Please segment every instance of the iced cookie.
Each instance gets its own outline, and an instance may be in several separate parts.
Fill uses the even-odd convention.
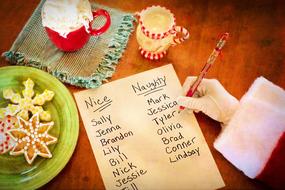
[[[11,150],[14,147],[15,143],[14,139],[12,139],[10,135],[9,136],[8,131],[17,127],[18,126],[17,123],[18,123],[17,118],[9,115],[0,120],[0,154],[4,154]]]
[[[42,105],[47,101],[53,100],[52,99],[55,93],[52,91],[46,90],[41,94],[36,94],[34,97],[34,92],[33,88],[34,86],[34,82],[30,79],[27,80],[23,82],[25,88],[22,92],[23,98],[19,93],[15,93],[12,89],[4,89],[3,94],[4,98],[10,100],[11,104],[7,105],[9,106],[5,108],[0,108],[0,118],[3,118],[7,113],[12,115],[16,115],[21,117],[26,120],[30,119],[29,118],[29,112],[31,112],[34,116],[34,114],[39,113],[40,119],[43,121],[49,121],[51,120],[51,116],[49,112],[43,110]]]
[[[57,138],[52,136],[48,134],[49,130],[53,127],[54,123],[55,122],[44,123],[40,123],[39,118],[39,114],[37,113],[31,117],[29,121],[27,121],[19,117],[18,118],[19,127],[18,128],[9,130],[8,132],[12,138],[16,141],[16,145],[14,147],[10,152],[10,155],[17,155],[24,154],[26,160],[30,165],[34,161],[37,156],[38,155],[45,158],[49,158],[53,157],[47,146],[48,145],[53,144],[57,142]]]

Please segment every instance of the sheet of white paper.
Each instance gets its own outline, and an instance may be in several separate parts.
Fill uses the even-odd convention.
[[[103,85],[100,88],[82,91],[74,94],[83,120],[84,125],[103,179],[106,189],[123,189],[127,190],[148,189],[161,189],[165,190],[182,189],[215,189],[225,186],[212,156],[194,115],[186,111],[179,112],[176,100],[182,89],[172,65],[168,65],[138,74]]]

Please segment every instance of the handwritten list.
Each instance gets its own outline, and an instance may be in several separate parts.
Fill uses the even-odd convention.
[[[174,70],[172,64],[161,67],[106,84],[97,89],[86,90],[74,94],[94,154],[105,185],[106,189],[119,189],[128,190],[151,189],[215,189],[225,186],[194,115],[186,111],[180,112],[177,104],[176,99],[181,93],[182,88]]]

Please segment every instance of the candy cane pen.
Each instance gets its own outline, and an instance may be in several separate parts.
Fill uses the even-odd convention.
[[[210,55],[206,63],[201,71],[199,75],[188,91],[186,95],[188,97],[192,97],[197,89],[199,85],[207,73],[208,71],[211,67],[216,59],[219,55],[229,36],[229,33],[224,33],[217,44],[213,51]],[[180,110],[182,110],[186,107],[180,106]]]

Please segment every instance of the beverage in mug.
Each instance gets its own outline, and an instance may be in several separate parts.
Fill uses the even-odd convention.
[[[42,10],[42,23],[45,28],[48,35],[53,44],[61,50],[64,51],[70,52],[78,50],[84,46],[88,41],[91,35],[95,36],[100,35],[105,32],[109,29],[111,23],[111,19],[109,13],[103,9],[99,9],[94,11],[91,10],[91,6],[88,0],[47,0],[44,4]],[[106,18],[106,22],[101,28],[97,29],[92,29],[92,21],[99,16],[103,16]]]
[[[165,55],[168,48],[175,45],[179,44],[185,40],[189,38],[189,32],[183,27],[176,25],[176,21],[174,16],[172,12],[164,7],[158,6],[152,6],[145,9],[138,13],[139,19],[139,24],[136,31],[136,37],[139,45],[141,55],[148,59],[152,60],[156,60],[160,59]],[[180,33],[183,37],[178,37]]]

